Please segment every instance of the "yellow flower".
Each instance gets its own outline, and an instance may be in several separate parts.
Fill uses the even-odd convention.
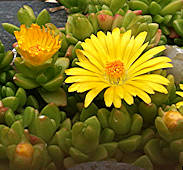
[[[176,103],[176,107],[179,108],[182,106],[183,106],[183,101],[179,101],[181,102]],[[176,91],[176,95],[177,94],[182,97],[183,97],[183,92],[179,91]],[[183,90],[183,84],[181,84],[179,85],[181,90]]]
[[[147,33],[145,32],[140,33],[136,38],[131,37],[131,31],[128,31],[121,35],[119,28],[115,28],[112,33],[108,32],[106,36],[102,31],[97,33],[97,36],[93,35],[82,43],[83,50],[78,50],[76,51],[79,62],[76,64],[84,68],[79,68],[77,67],[69,69],[65,71],[67,75],[72,75],[65,80],[66,83],[74,83],[68,88],[69,92],[77,91],[78,93],[82,92],[89,91],[86,96],[85,101],[85,107],[89,106],[92,101],[103,89],[107,88],[104,94],[104,98],[106,106],[110,107],[113,103],[116,108],[120,108],[121,104],[121,99],[123,99],[129,104],[133,104],[134,100],[133,97],[137,96],[141,98],[144,102],[149,103],[151,102],[151,99],[147,93],[152,94],[156,91],[164,93],[167,93],[167,89],[162,85],[166,85],[170,82],[166,78],[160,75],[152,74],[146,74],[152,71],[163,68],[172,67],[171,59],[165,57],[161,57],[151,58],[155,55],[165,50],[165,46],[161,46],[153,48],[141,55],[146,48],[148,43],[143,44],[146,38]]]
[[[42,65],[43,64],[49,59],[58,51],[61,46],[61,41],[59,41],[59,36],[54,37],[54,31],[50,31],[48,27],[46,30],[44,26],[42,29],[36,24],[32,24],[30,28],[26,28],[25,25],[21,25],[20,27],[20,31],[15,31],[14,33],[18,43],[18,51],[25,61],[26,62],[34,66]]]

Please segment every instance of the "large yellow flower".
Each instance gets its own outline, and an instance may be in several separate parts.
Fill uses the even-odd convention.
[[[54,35],[54,31],[50,31],[48,27],[46,30],[44,26],[42,29],[36,24],[32,24],[30,28],[26,28],[25,25],[21,25],[20,27],[20,31],[15,31],[14,33],[18,43],[18,51],[19,53],[27,63],[28,63],[35,66],[41,65],[43,64],[49,59],[58,51],[61,46],[61,41],[59,41],[59,35],[55,37]]]
[[[183,101],[179,101],[181,102],[176,103],[176,107],[179,108],[182,106],[183,106]],[[176,95],[177,94],[182,97],[183,97],[183,92],[181,91],[176,91]],[[183,84],[179,84],[181,90],[183,90]]]
[[[147,33],[145,32],[140,33],[136,38],[131,37],[131,31],[121,34],[119,28],[115,28],[112,33],[108,32],[106,36],[102,31],[97,33],[97,36],[91,35],[90,39],[86,39],[81,45],[82,45],[83,50],[77,50],[76,52],[79,60],[78,65],[84,68],[79,68],[77,67],[69,69],[65,71],[67,75],[72,75],[65,80],[66,83],[74,83],[69,88],[69,92],[75,92],[73,91],[82,92],[89,91],[86,96],[85,101],[85,107],[87,107],[92,101],[103,89],[107,88],[104,94],[104,98],[106,106],[109,107],[113,104],[118,109],[121,105],[121,99],[123,99],[129,104],[133,104],[134,100],[133,97],[137,96],[141,98],[144,102],[149,103],[151,102],[151,99],[147,93],[152,94],[156,91],[164,93],[167,93],[167,89],[162,85],[166,85],[170,82],[166,78],[160,75],[154,74],[146,74],[152,71],[163,68],[172,67],[171,60],[167,57],[159,57],[153,58],[153,56],[165,50],[165,46],[161,46],[153,48],[141,55],[146,48],[148,43],[143,44],[146,38]]]

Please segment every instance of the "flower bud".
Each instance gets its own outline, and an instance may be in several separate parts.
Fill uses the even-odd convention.
[[[36,17],[33,10],[30,6],[26,5],[23,5],[23,7],[29,15],[33,23],[36,21]]]
[[[24,8],[20,8],[17,13],[17,17],[19,22],[21,23],[19,24],[25,24],[26,27],[29,27],[33,22],[34,21],[27,10]]]
[[[33,153],[33,148],[31,144],[27,143],[21,143],[17,145],[16,148],[16,154],[19,156],[30,159],[32,157]]]
[[[75,14],[70,16],[69,15],[68,20],[66,24],[66,32],[67,34],[70,33],[76,38],[79,40],[83,41],[83,40],[87,38],[93,33],[94,33],[94,30],[92,25],[87,18],[87,17],[81,14]]]
[[[166,111],[163,117],[163,120],[168,128],[171,129],[175,128],[180,120],[182,120],[183,122],[183,116],[177,111],[168,111],[167,113]]]
[[[18,169],[25,170],[30,169],[32,163],[34,150],[32,145],[28,143],[19,143],[19,144],[15,146],[16,145],[12,145],[7,148],[7,151],[8,157],[10,160],[10,167],[11,167],[16,170],[20,170]]]
[[[111,30],[112,25],[113,21],[113,16],[112,16],[105,14],[99,14],[97,17],[99,25],[99,26],[103,31],[107,31]]]

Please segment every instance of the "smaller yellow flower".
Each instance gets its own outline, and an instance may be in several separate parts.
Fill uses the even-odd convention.
[[[183,120],[183,117],[179,112],[175,111],[168,111],[168,113],[167,111],[163,117],[163,120],[168,128],[171,129],[172,129],[176,127],[179,120]]]
[[[31,144],[27,143],[21,143],[17,145],[16,148],[16,153],[20,156],[30,158],[32,158],[33,152],[34,150]]]
[[[21,25],[20,27],[20,31],[15,31],[14,33],[18,43],[18,51],[25,61],[26,62],[34,66],[38,66],[43,64],[48,60],[58,51],[61,46],[61,42],[59,39],[59,35],[55,37],[54,35],[54,31],[51,31],[48,27],[46,30],[44,26],[42,29],[36,24],[32,24],[30,28],[26,28],[25,25]]]
[[[183,106],[183,101],[179,101],[181,102],[176,103],[176,107],[179,108],[182,106]],[[176,91],[176,95],[177,94],[182,97],[183,97],[183,92],[179,91]],[[183,90],[183,84],[179,84],[181,90]]]

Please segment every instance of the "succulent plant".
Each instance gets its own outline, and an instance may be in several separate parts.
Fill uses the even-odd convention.
[[[183,1],[181,0],[172,0],[162,1],[140,0],[130,0],[128,4],[130,9],[135,10],[142,10],[143,14],[149,14],[152,16],[153,20],[153,22],[160,24],[160,28],[165,36],[162,36],[160,42],[161,43],[163,43],[168,37],[168,43],[175,44],[182,46],[183,44],[183,42],[181,38],[183,37],[182,27],[183,19],[183,13],[182,9],[183,5]]]
[[[64,79],[64,71],[69,65],[69,60],[66,58],[61,58],[57,59],[58,53],[55,52],[55,55],[47,62],[38,67],[29,64],[23,59],[26,59],[18,54],[13,62],[15,66],[17,72],[13,79],[16,85],[25,89],[32,89],[36,88],[41,87],[38,91],[43,99],[48,103],[53,102],[60,106],[65,106],[67,101],[66,100],[66,96],[64,90],[60,87]],[[21,25],[22,30],[30,27],[34,27],[31,25],[35,23],[43,28],[46,24],[50,22],[50,16],[47,10],[44,9],[38,14],[37,19],[34,13],[32,8],[26,5],[19,9],[17,13],[17,17]],[[20,28],[8,23],[3,23],[2,25],[6,31],[14,35],[15,32],[21,32]],[[13,56],[13,52],[8,52],[6,55],[6,59],[5,63],[2,63],[2,68],[10,64],[6,62],[12,62]],[[19,48],[15,42],[14,46],[17,51],[21,53]],[[0,74],[0,81],[2,79],[6,76],[3,73],[2,77]],[[56,32],[54,36],[56,36],[62,33]],[[31,48],[34,52],[35,47]],[[50,30],[47,28],[47,33]],[[3,46],[2,49],[3,51]]]
[[[3,162],[3,166],[10,170],[39,170],[43,168],[46,170],[52,169],[56,169],[57,168],[54,157],[58,156],[59,151],[58,147],[51,146],[47,147],[46,143],[41,139],[33,135],[29,134],[29,132],[23,128],[22,124],[20,120],[19,120],[15,122],[14,122],[10,128],[3,125],[1,125],[0,129],[0,133],[3,138],[1,138],[0,143],[1,149],[0,153],[1,157],[0,158]],[[58,157],[57,160],[59,159]]]
[[[18,71],[13,78],[14,81],[16,85],[25,89],[30,89],[39,88],[39,92],[42,98],[48,103],[53,102],[60,106],[65,106],[66,104],[66,100],[65,91],[61,88],[60,87],[62,84],[65,76],[64,75],[64,71],[69,65],[69,60],[66,58],[59,58],[55,61],[51,63],[48,63],[42,67],[36,68],[32,67],[28,67],[20,57],[16,57],[14,61],[15,66],[17,70]]]
[[[176,110],[175,106],[166,107],[164,112],[160,107],[159,110],[159,117],[156,118],[155,123],[158,134],[155,135],[156,131],[154,127],[151,128],[143,126],[143,121],[150,122],[144,116],[133,112],[128,112],[124,105],[119,109],[113,109],[110,111],[105,108],[98,108],[95,104],[91,104],[88,108],[82,108],[80,114],[78,110],[76,111],[79,115],[76,120],[74,115],[73,117],[76,121],[71,120],[71,118],[66,118],[66,114],[58,108],[55,104],[52,103],[45,106],[40,112],[32,107],[28,106],[16,116],[14,111],[7,107],[5,111],[6,119],[5,123],[0,125],[0,133],[3,138],[1,138],[0,143],[1,148],[0,155],[4,155],[1,159],[9,160],[6,166],[12,169],[18,168],[24,170],[25,167],[32,169],[38,170],[41,168],[53,168],[56,170],[63,167],[68,168],[82,162],[106,160],[114,159],[118,161],[130,163],[134,165],[153,170],[153,166],[164,166],[168,163],[163,162],[168,159],[171,167],[175,166],[176,161],[178,161],[182,154],[182,151],[179,143],[182,139],[181,131],[177,131],[177,128],[181,128],[183,117],[180,112]],[[147,108],[140,101],[139,106],[139,111]],[[171,152],[175,156],[173,160],[168,157],[167,159],[167,154]],[[149,112],[148,109],[153,110],[151,107],[146,110],[147,117]],[[150,121],[151,123],[154,119],[154,115]],[[16,118],[12,120],[13,114]],[[175,114],[174,118],[171,114]],[[8,154],[3,154],[5,152]]]
[[[81,48],[81,43],[93,34],[101,30],[104,32],[111,31],[116,27],[120,28],[121,33],[131,29],[134,36],[143,31],[148,31],[146,42],[149,41],[149,48],[166,42],[166,37],[162,35],[158,24],[152,22],[157,22],[164,33],[170,28],[170,38],[172,38],[172,28],[181,36],[182,12],[179,8],[183,0],[165,1],[133,0],[128,2],[123,0],[90,0],[86,1],[82,0],[59,0],[72,13],[81,12],[88,15],[78,13],[69,15],[68,20],[64,29],[60,29],[49,22],[50,17],[47,11],[43,10],[36,18],[32,9],[26,5],[18,11],[17,18],[26,30],[32,26],[40,28],[42,32],[54,31],[54,36],[61,40],[61,49],[44,63],[35,62],[35,65],[31,65],[21,53],[19,47],[15,47],[19,53],[13,61],[13,52],[5,52],[3,44],[0,42],[0,113],[0,169],[7,170],[59,170],[71,167],[82,162],[110,160],[129,163],[150,170],[161,168],[170,169],[180,168],[183,164],[183,137],[182,133],[183,119],[183,110],[181,106],[178,110],[174,104],[182,99],[176,95],[176,87],[173,75],[167,75],[166,70],[158,70],[154,72],[167,78],[169,81],[167,88],[168,93],[164,94],[156,93],[151,95],[152,103],[146,105],[140,98],[136,98],[134,105],[129,105],[123,101],[119,109],[104,107],[103,94],[98,96],[87,108],[84,108],[84,94],[67,93],[68,87],[63,81],[65,77],[64,71],[69,67],[75,67],[77,60],[75,50]],[[4,23],[3,27],[8,31],[16,36],[21,29],[11,24]],[[29,50],[36,54],[36,50],[40,50],[39,46],[35,46]],[[136,11],[129,11],[128,4],[132,10],[141,9]],[[154,16],[146,15],[141,15],[142,12]],[[160,88],[158,85],[153,88]],[[35,26],[34,23],[42,27]],[[180,41],[178,38],[175,42]],[[44,59],[45,55],[40,60]]]
[[[8,81],[13,79],[11,78],[14,76],[15,72],[12,67],[11,65],[13,60],[13,52],[9,50],[10,51],[7,51],[6,53],[5,48],[2,42],[1,41],[0,39],[0,72],[1,70],[0,77],[0,81],[3,85],[4,84]]]
[[[46,9],[44,9],[39,13],[37,17],[35,15],[33,10],[30,6],[26,5],[22,5],[24,6],[20,8],[17,13],[17,18],[19,22],[22,26],[23,23],[26,27],[30,27],[33,23],[35,23],[41,26],[44,26],[45,24],[50,22],[50,15]],[[19,31],[20,29],[20,28],[12,24],[8,23],[2,23],[3,28],[8,32],[13,35],[14,35],[14,31]]]
[[[161,107],[158,112],[159,116],[156,117],[155,124],[158,134],[161,137],[154,138],[148,141],[145,146],[144,149],[145,154],[149,157],[153,164],[160,166],[169,166],[170,169],[174,167],[180,168],[182,165],[181,160],[182,160],[181,156],[182,152],[181,147],[182,133],[181,135],[182,121],[182,113],[176,109],[175,105],[173,105],[169,107],[167,106],[164,111]]]
[[[147,31],[148,35],[145,42],[149,41],[149,46],[146,48],[151,48],[157,45],[160,40],[161,34],[161,30],[157,28],[159,27],[157,23],[152,23],[152,19],[151,16],[147,15],[143,16],[138,13],[130,11],[129,11],[123,16],[120,14],[113,15],[112,11],[110,10],[103,10],[96,13],[91,13],[85,16],[85,15],[78,13],[70,15],[69,16],[66,25],[64,29],[58,29],[53,26],[54,25],[49,24],[54,30],[61,31],[60,36],[62,40],[62,47],[59,54],[68,58],[72,61],[71,65],[74,66],[76,61],[77,61],[76,56],[75,50],[78,49],[82,49],[81,44],[85,39],[90,37],[92,33],[93,34],[96,34],[98,30],[99,31],[101,30],[105,32],[113,30],[115,27],[119,27],[122,33],[130,29],[132,30],[132,35],[136,36],[139,32]]]
[[[112,10],[113,14],[118,13],[116,12],[121,12],[123,13],[127,11],[128,9],[128,5],[126,4],[126,0],[70,0],[57,0],[63,5],[64,5],[69,13],[79,13],[77,12],[84,13],[95,13],[103,9]]]

